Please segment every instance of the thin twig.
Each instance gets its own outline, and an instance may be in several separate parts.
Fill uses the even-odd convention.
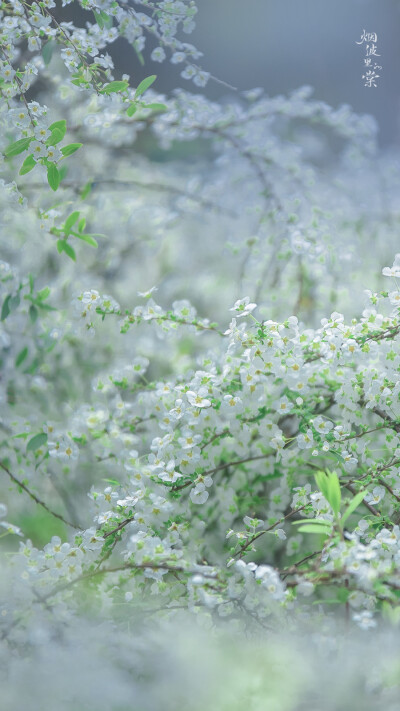
[[[28,488],[25,484],[12,474],[10,470],[0,461],[0,466],[7,474],[14,483],[18,486],[25,491],[32,500],[43,508],[49,513],[60,520],[66,525],[76,530],[80,530],[80,527],[64,518],[64,517],[50,509],[45,502],[40,499],[32,492]]]

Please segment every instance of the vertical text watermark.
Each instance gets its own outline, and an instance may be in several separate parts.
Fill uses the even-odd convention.
[[[371,88],[372,87],[377,87],[377,81],[380,77],[378,71],[382,70],[382,66],[377,63],[377,58],[381,56],[377,50],[377,34],[374,32],[368,32],[364,29],[360,40],[355,43],[361,45],[365,43],[365,54],[363,58],[365,73],[361,76],[364,81],[364,86]]]

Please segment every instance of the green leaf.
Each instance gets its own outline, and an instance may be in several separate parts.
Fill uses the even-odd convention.
[[[156,79],[158,75],[152,75],[142,80],[138,86],[135,92],[135,98],[136,98],[142,95],[153,83]]]
[[[320,471],[316,472],[315,479],[318,487],[325,498],[332,508],[336,516],[339,514],[341,502],[341,492],[339,480],[336,472],[330,472],[328,469],[326,472]]]
[[[336,516],[340,513],[341,500],[341,490],[338,476],[337,476],[336,472],[331,472],[328,481],[329,497],[329,501]]]
[[[342,526],[348,518],[356,509],[361,503],[365,497],[368,491],[364,490],[357,493],[351,501],[341,519]]]
[[[316,483],[319,489],[327,501],[328,501],[329,492],[328,489],[328,482],[327,477],[324,471],[319,470],[315,475],[315,477]]]
[[[24,175],[28,173],[35,167],[36,163],[36,162],[32,154],[31,154],[27,156],[27,157],[24,161],[19,172],[19,175]]]
[[[130,105],[126,111],[126,114],[130,117],[132,117],[137,110],[137,106],[134,103],[130,104]]]
[[[97,24],[98,24],[99,28],[102,29],[104,28],[104,22],[102,17],[101,14],[95,11],[93,11],[94,16]]]
[[[333,524],[332,522],[328,521],[325,519],[303,519],[305,520],[300,520],[292,522],[292,525],[297,525],[301,526],[301,525],[305,524],[317,527],[326,527],[330,529],[332,528]]]
[[[83,231],[86,225],[86,219],[84,217],[79,221],[78,226],[78,231],[81,232]]]
[[[81,233],[77,233],[73,232],[72,235],[80,239],[90,245],[96,248],[98,247],[98,243],[97,242],[92,235],[88,234]]]
[[[26,449],[27,452],[31,451],[35,451],[47,443],[47,438],[48,440],[47,434],[42,432],[34,436],[29,440],[27,444]]]
[[[338,461],[342,463],[344,463],[345,460],[344,459],[339,453],[334,450],[329,450],[328,452],[324,453],[324,457]]]
[[[102,10],[101,9],[100,13],[104,23],[104,26],[108,29],[110,29],[113,25],[113,17],[108,15],[107,13]]]
[[[331,528],[326,528],[328,527],[324,526],[309,525],[306,524],[298,528],[298,532],[303,532],[317,534],[329,535]]]
[[[71,213],[65,222],[63,228],[65,233],[69,234],[71,230],[72,227],[79,218],[81,212],[77,211],[73,211],[75,212]]]
[[[154,111],[167,111],[168,109],[169,108],[165,105],[161,103],[152,103],[144,106],[143,108],[150,109]]]
[[[344,603],[346,603],[350,594],[350,590],[346,588],[342,587],[343,588],[338,588],[336,591],[337,597],[339,602]]]
[[[9,305],[10,311],[14,310],[15,309],[19,306],[20,302],[20,296],[18,292],[16,295],[12,296],[13,295],[10,296]]]
[[[100,92],[100,93],[110,95],[108,94],[125,91],[129,86],[129,82],[127,81],[113,81],[105,85],[105,86]]]
[[[141,66],[144,66],[145,62],[143,55],[140,51],[137,46],[137,42],[134,42],[132,45],[135,51]]]
[[[45,144],[47,147],[54,146],[63,140],[65,134],[66,133],[61,130],[57,128],[51,132],[51,134],[47,140],[46,140]]]
[[[32,303],[29,308],[29,316],[32,323],[35,323],[38,317],[38,310]]]
[[[37,293],[37,298],[39,301],[43,301],[47,299],[50,294],[50,288],[47,286],[38,292]]]
[[[50,63],[56,43],[55,42],[50,40],[42,46],[42,56],[45,63],[47,65]]]
[[[69,156],[76,152],[84,144],[80,143],[71,143],[61,148],[61,152],[63,155],[65,157]]]
[[[59,172],[57,166],[53,163],[49,163],[47,170],[47,177],[49,185],[54,192],[58,189],[60,182],[60,177]]]
[[[28,347],[24,347],[17,355],[15,361],[15,366],[18,368],[23,362],[26,358],[28,354]]]
[[[60,142],[64,138],[67,129],[66,120],[62,119],[53,123],[49,127],[51,133],[50,137],[46,141],[46,146],[53,146]]]
[[[81,200],[84,200],[90,193],[92,189],[92,183],[90,180],[89,182],[85,184],[85,185],[82,189],[80,195]]]
[[[57,170],[59,170],[60,182],[66,177],[68,170],[68,166],[64,164]]]
[[[23,138],[11,144],[4,150],[4,155],[9,158],[18,155],[27,149],[34,137]]]
[[[11,296],[9,293],[5,298],[2,307],[0,319],[2,321],[4,321],[8,316],[11,312],[10,305]]]
[[[113,25],[113,18],[111,17],[106,13],[102,10],[99,12],[93,11],[93,12],[96,22],[100,28],[101,30],[105,27],[108,29],[112,27]]]
[[[64,252],[74,261],[76,261],[76,254],[74,250],[69,243],[65,240],[58,240],[57,243],[57,249],[60,254]]]
[[[37,303],[36,305],[41,309],[47,311],[57,311],[57,309],[56,308],[44,303]]]
[[[49,127],[49,131],[58,130],[62,131],[65,136],[66,130],[66,119],[62,119],[52,123]]]
[[[10,314],[14,310],[19,306],[20,302],[20,297],[18,292],[17,294],[13,296],[9,293],[5,298],[1,310],[0,321],[4,321]]]

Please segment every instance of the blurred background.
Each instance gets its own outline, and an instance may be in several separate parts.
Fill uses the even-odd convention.
[[[380,126],[379,140],[381,147],[400,142],[400,84],[399,80],[400,58],[400,0],[267,0],[197,0],[198,11],[195,32],[183,39],[194,45],[205,54],[200,63],[205,70],[241,90],[262,86],[270,96],[286,93],[308,83],[315,88],[314,98],[323,100],[332,105],[349,104],[356,112],[373,114]],[[127,43],[121,41],[114,49],[114,57],[120,70],[126,71],[128,52],[132,77],[146,75],[150,70],[158,75],[157,89],[168,92],[178,85],[196,92],[194,85],[180,78],[180,66],[152,62],[146,55],[146,66],[142,68]],[[362,77],[364,70],[365,44],[356,44],[364,30],[377,33],[377,51],[380,55],[378,63],[382,68],[376,87],[365,87]],[[220,99],[231,92],[223,85],[210,81],[204,93],[211,99]]]
[[[336,107],[348,103],[356,112],[372,114],[379,123],[379,142],[382,147],[400,143],[400,84],[399,79],[400,57],[400,0],[281,0],[197,0],[196,29],[189,35],[181,34],[179,38],[196,46],[205,55],[199,62],[203,69],[240,90],[262,86],[270,96],[284,94],[304,85],[310,85],[315,88],[314,98],[322,100]],[[116,65],[116,73],[130,72],[134,85],[151,72],[158,75],[157,90],[168,92],[180,86],[193,92],[203,93],[215,101],[231,94],[231,89],[212,80],[205,89],[196,89],[193,83],[181,78],[182,65],[172,65],[167,61],[161,63],[150,61],[150,52],[157,44],[148,38],[146,43],[145,66],[141,66],[134,51],[125,40],[119,40],[108,48]],[[377,63],[382,67],[376,87],[366,87],[362,78],[365,70],[364,60],[366,44],[358,44],[363,31],[377,33]],[[63,19],[87,21],[89,15],[74,4],[59,9]]]

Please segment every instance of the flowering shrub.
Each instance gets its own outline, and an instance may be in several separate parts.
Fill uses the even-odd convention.
[[[220,106],[201,94],[177,89],[170,97],[158,93],[155,74],[137,82],[126,74],[116,77],[107,46],[122,38],[144,63],[147,37],[158,45],[149,52],[153,62],[168,60],[199,89],[214,79],[196,63],[202,53],[177,37],[194,29],[195,5],[185,1],[78,0],[85,21],[65,22],[61,5],[52,0],[1,2],[2,183],[1,345],[1,469],[4,485],[0,512],[12,594],[4,590],[0,635],[13,650],[27,640],[33,649],[60,624],[70,641],[77,634],[77,621],[95,607],[103,624],[119,632],[143,619],[179,622],[185,610],[203,626],[220,624],[230,630],[293,630],[300,621],[329,619],[333,608],[351,629],[376,627],[382,619],[394,624],[399,621],[400,557],[400,355],[400,262],[393,225],[398,209],[398,173],[396,159],[378,155],[373,120],[311,100],[308,86],[287,97],[268,98],[260,89],[243,92]],[[140,155],[140,141],[150,141],[157,159]],[[128,704],[123,683],[115,708]],[[194,156],[190,163],[178,157],[183,149]],[[382,188],[382,175],[392,176],[390,187]]]

